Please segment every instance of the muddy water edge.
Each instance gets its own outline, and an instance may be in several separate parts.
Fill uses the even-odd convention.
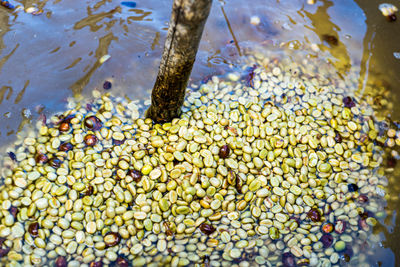
[[[23,1],[13,3],[25,7],[35,7],[44,12],[39,15],[32,15],[21,10],[12,12],[4,8],[0,10],[0,145],[4,148],[1,152],[5,154],[7,145],[15,139],[15,135],[28,124],[33,123],[41,116],[48,116],[61,110],[71,96],[81,100],[89,96],[92,89],[97,88],[101,91],[111,90],[114,94],[135,99],[147,99],[155,78],[167,27],[171,5],[171,1],[138,1],[125,6],[118,1],[83,2],[79,1],[57,1]],[[385,114],[390,114],[393,121],[400,120],[400,106],[395,104],[400,100],[398,85],[400,81],[400,60],[394,57],[400,37],[399,21],[390,23],[380,14],[377,1],[318,1],[312,6],[303,1],[280,1],[268,4],[262,0],[252,1],[251,6],[236,0],[225,3],[223,11],[219,2],[215,1],[206,29],[192,77],[192,82],[197,83],[213,75],[223,75],[233,66],[241,66],[240,49],[259,45],[276,49],[280,47],[293,50],[310,49],[310,54],[325,56],[344,78],[352,68],[358,69],[359,77],[358,90],[367,92],[370,84],[381,84],[389,89],[394,105],[388,110],[381,110]],[[400,237],[399,197],[400,185],[397,181],[399,177],[395,170],[390,181],[389,194],[393,197],[388,201],[387,214],[384,224],[376,227],[385,237],[383,248],[377,249],[376,265],[394,266],[400,262],[400,247],[397,241]],[[98,62],[105,55],[111,55],[110,59],[103,63]]]

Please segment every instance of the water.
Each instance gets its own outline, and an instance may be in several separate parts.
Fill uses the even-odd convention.
[[[104,81],[112,81],[112,91],[118,95],[125,95],[132,99],[147,99],[156,76],[172,5],[171,1],[136,1],[136,7],[122,6],[120,1],[57,1],[22,1],[18,4],[26,7],[37,6],[45,12],[37,16],[20,11],[12,12],[0,7],[0,126],[0,145],[4,146],[14,140],[16,134],[25,124],[36,120],[40,113],[49,114],[62,110],[68,97],[85,98],[94,87],[103,90]],[[377,1],[318,1],[312,6],[303,1],[286,1],[268,2],[257,0],[248,5],[241,0],[225,2],[224,9],[231,28],[230,32],[219,1],[215,1],[205,30],[191,80],[195,82],[213,74],[223,74],[228,67],[240,62],[239,51],[245,47],[260,45],[300,50],[313,44],[319,47],[319,51],[308,50],[310,55],[326,57],[344,78],[351,68],[359,71],[358,91],[368,92],[371,83],[377,80],[388,87],[396,100],[400,100],[398,90],[400,62],[393,54],[400,51],[397,46],[400,30],[397,22],[390,23],[379,13]],[[381,247],[376,248],[376,265],[393,266],[400,261],[400,249],[396,242],[400,234],[397,212],[399,185],[392,183],[391,192],[393,199],[388,202],[388,216],[383,227],[377,228],[386,238]],[[399,109],[396,104],[393,108],[382,110],[386,114],[390,114],[394,120],[399,119]],[[261,22],[257,26],[250,23],[252,16],[257,16]],[[101,65],[98,59],[107,54],[112,57]],[[238,42],[239,49],[234,45],[232,32]]]

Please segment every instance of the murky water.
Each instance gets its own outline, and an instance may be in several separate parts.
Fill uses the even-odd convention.
[[[147,99],[154,82],[167,29],[172,1],[137,1],[135,7],[129,7],[118,1],[56,1],[23,1],[18,3],[26,8],[33,6],[43,9],[43,13],[36,16],[26,13],[21,10],[12,12],[0,7],[0,145],[4,146],[13,141],[17,132],[27,123],[36,120],[41,113],[48,115],[63,110],[68,97],[86,97],[94,87],[103,90],[103,83],[109,80],[112,84],[112,91],[118,95],[125,95],[132,99]],[[222,3],[215,0],[205,31],[191,79],[196,82],[214,74],[223,74],[230,66],[238,63],[243,49],[255,45],[296,50],[308,49],[310,56],[326,57],[343,77],[352,69],[359,72],[358,91],[368,92],[372,83],[378,81],[390,89],[395,99],[400,100],[397,86],[400,81],[400,61],[392,55],[399,50],[397,46],[400,33],[399,21],[390,23],[380,14],[377,1],[318,1],[312,6],[303,1],[252,1],[251,6],[240,0],[226,1],[222,10]],[[391,198],[388,202],[386,226],[376,228],[386,237],[381,247],[375,247],[375,266],[395,266],[400,260],[400,248],[396,241],[400,234],[400,222],[395,207],[399,207],[398,194],[400,187],[393,177],[391,181]],[[398,106],[394,105],[393,109],[383,111],[395,120],[400,119]],[[99,63],[99,58],[108,54],[112,57],[103,64]],[[261,20],[257,26],[249,23],[255,15]],[[232,39],[239,41],[236,46]]]

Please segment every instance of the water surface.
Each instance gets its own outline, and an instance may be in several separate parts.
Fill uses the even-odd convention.
[[[20,10],[10,11],[0,6],[0,146],[5,146],[14,140],[16,135],[26,123],[36,120],[41,112],[47,115],[63,110],[68,97],[86,97],[94,87],[103,90],[104,81],[112,82],[112,91],[118,95],[125,95],[132,99],[147,99],[154,82],[167,30],[172,1],[145,0],[128,5],[116,0],[90,1],[56,1],[22,1],[13,3],[24,8],[37,7],[43,10],[42,14],[36,16]],[[400,60],[392,55],[399,50],[400,27],[398,21],[390,23],[380,14],[377,1],[318,1],[312,6],[303,1],[270,1],[254,0],[248,5],[246,1],[232,0],[224,3],[215,0],[204,33],[191,81],[195,83],[211,75],[222,74],[231,66],[239,64],[242,50],[257,45],[270,47],[309,51],[309,56],[325,57],[345,79],[350,69],[358,70],[359,76],[357,90],[367,93],[371,90],[371,84],[378,82],[389,88],[395,103],[400,100],[399,83]],[[399,184],[391,183],[391,199],[388,203],[388,216],[385,221],[387,225],[379,229],[386,238],[381,247],[376,248],[376,266],[393,266],[400,261],[400,251],[397,243],[400,233],[400,223],[397,215]],[[384,114],[390,114],[394,120],[400,119],[398,104],[383,111]],[[103,64],[98,61],[105,55],[111,55],[110,59]],[[249,22],[257,16],[260,22],[256,26]]]

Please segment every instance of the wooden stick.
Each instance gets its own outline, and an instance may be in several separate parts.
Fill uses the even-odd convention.
[[[180,115],[182,106],[189,77],[193,66],[204,27],[210,11],[212,0],[174,0],[172,13],[168,32],[161,61],[157,78],[152,93],[152,102],[150,108],[146,111],[146,116],[157,122],[163,122],[170,121]]]

